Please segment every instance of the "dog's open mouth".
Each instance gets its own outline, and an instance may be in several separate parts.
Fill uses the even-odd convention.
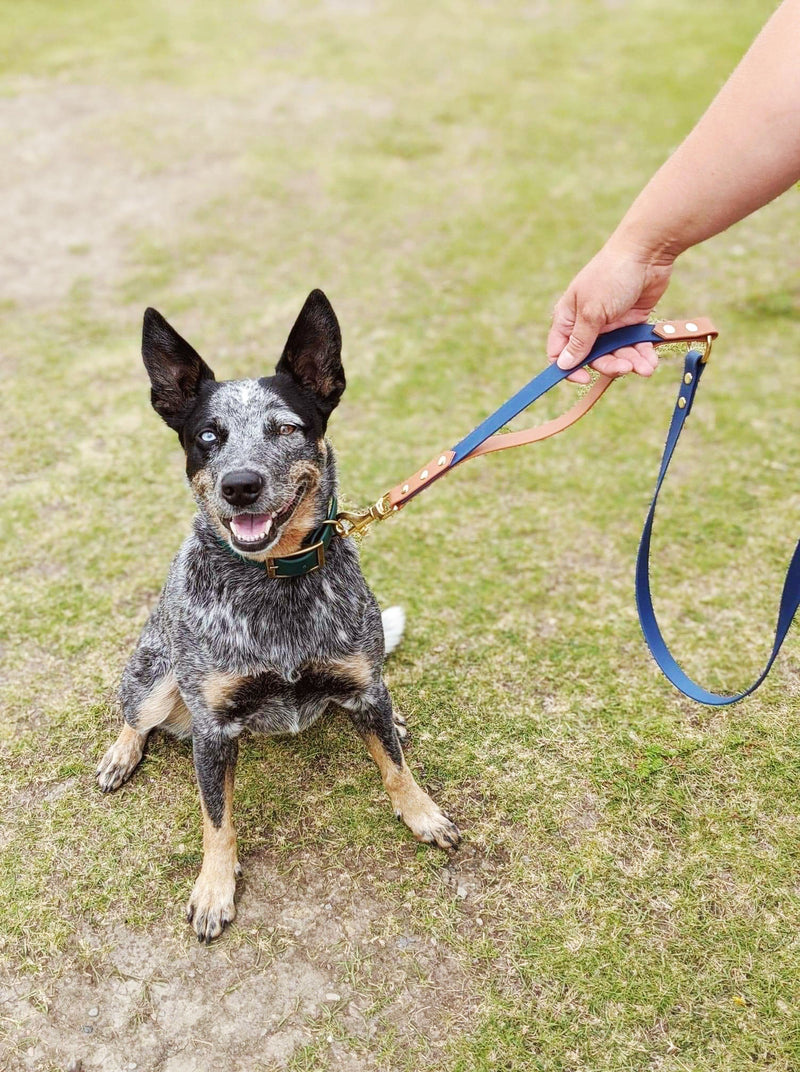
[[[230,530],[232,543],[236,548],[244,551],[257,552],[263,550],[275,542],[282,527],[292,514],[303,497],[306,488],[302,485],[289,503],[278,511],[271,513],[255,514],[245,513],[222,519],[225,526]]]

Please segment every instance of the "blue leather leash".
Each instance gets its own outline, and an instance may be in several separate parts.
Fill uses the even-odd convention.
[[[651,535],[658,496],[676,446],[691,408],[704,367],[703,355],[691,348],[686,355],[683,379],[668,433],[655,490],[644,526],[637,556],[636,571],[636,599],[640,623],[646,642],[658,666],[672,684],[691,699],[707,705],[722,706],[735,703],[755,691],[767,676],[779,652],[800,603],[800,540],[795,549],[786,576],[780,602],[774,644],[764,670],[751,686],[738,694],[724,695],[708,691],[687,676],[670,653],[656,620],[651,593],[649,569]]]
[[[717,331],[706,317],[690,321],[668,321],[624,327],[599,336],[589,355],[576,367],[581,367],[622,347],[647,342],[657,345],[696,340],[705,343],[705,352],[692,348],[686,354],[683,375],[667,437],[656,486],[644,526],[636,562],[636,602],[643,634],[655,661],[668,680],[689,698],[707,705],[721,706],[737,702],[756,690],[767,675],[782,645],[800,603],[800,540],[795,550],[786,577],[780,603],[774,645],[765,668],[753,685],[736,695],[723,695],[708,691],[690,679],[671,655],[656,620],[651,591],[649,571],[652,528],[659,494],[671,460],[692,405]],[[392,489],[363,514],[341,513],[340,535],[348,535],[399,510],[412,498],[455,466],[482,453],[535,441],[557,433],[582,416],[610,383],[606,377],[587,404],[575,406],[571,419],[558,419],[530,432],[497,435],[504,426],[572,372],[551,364],[448,451],[444,451],[406,481]]]

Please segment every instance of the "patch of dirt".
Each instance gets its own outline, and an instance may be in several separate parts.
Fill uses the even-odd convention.
[[[239,899],[239,915],[232,931],[210,947],[198,945],[188,931],[182,939],[125,927],[91,928],[76,936],[68,969],[60,962],[58,977],[16,977],[0,971],[0,1016],[8,1031],[8,1042],[0,1045],[0,1067],[11,1072],[68,1067],[79,1060],[85,1072],[131,1068],[149,1072],[204,1072],[211,1067],[230,1071],[281,1068],[306,1045],[317,1045],[313,1067],[349,1070],[392,1067],[377,1057],[382,1039],[407,1050],[423,1039],[430,1063],[452,1032],[466,1029],[479,1000],[470,992],[462,965],[413,926],[414,904],[403,905],[408,918],[398,921],[398,908],[382,900],[364,869],[322,868],[307,852],[288,871],[267,855],[251,861]],[[462,899],[475,892],[471,863],[453,864],[450,895]]]
[[[83,278],[102,293],[124,272],[134,238],[140,235],[176,236],[194,213],[224,191],[235,190],[243,180],[247,147],[271,125],[309,125],[334,111],[354,110],[382,114],[389,105],[374,99],[351,99],[342,88],[335,91],[311,81],[283,78],[278,86],[262,85],[240,98],[195,93],[166,86],[138,86],[135,91],[105,86],[33,83],[14,95],[0,97],[0,152],[3,162],[0,196],[4,207],[0,228],[4,256],[0,262],[0,291],[5,299],[34,308],[60,301]]]

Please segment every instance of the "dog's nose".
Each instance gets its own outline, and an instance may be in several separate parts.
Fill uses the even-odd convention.
[[[221,480],[221,493],[228,503],[235,506],[247,506],[255,502],[261,492],[264,485],[264,481],[261,475],[253,471],[245,470],[238,470],[227,473]]]

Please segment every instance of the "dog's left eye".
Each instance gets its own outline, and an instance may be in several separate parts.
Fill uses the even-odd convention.
[[[205,429],[198,434],[198,439],[202,444],[210,445],[217,442],[218,436],[212,429]]]
[[[280,435],[290,435],[297,431],[297,426],[288,423],[280,425],[278,431]]]

